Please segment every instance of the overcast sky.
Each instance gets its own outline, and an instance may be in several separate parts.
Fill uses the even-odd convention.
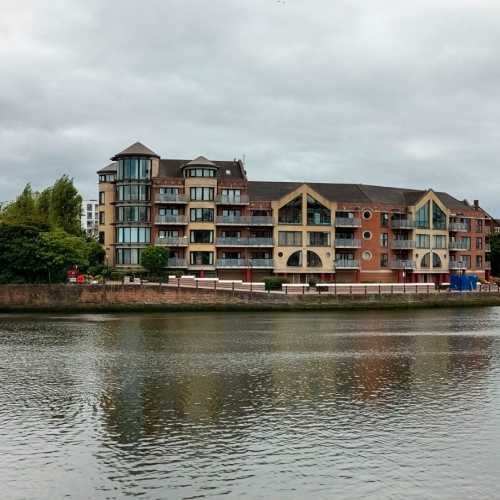
[[[37,188],[47,185],[64,173],[70,174],[85,197],[97,197],[96,170],[106,165],[110,157],[138,139],[164,157],[192,158],[202,154],[214,160],[245,156],[250,180],[300,180],[362,183],[445,190],[460,198],[479,198],[483,207],[500,216],[500,2],[475,0],[280,0],[76,0],[0,0],[0,201],[13,199],[27,181]]]

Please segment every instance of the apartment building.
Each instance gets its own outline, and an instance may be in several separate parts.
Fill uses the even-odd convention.
[[[169,247],[169,269],[202,276],[217,276],[223,279],[258,280],[270,275],[282,275],[295,282],[304,282],[311,279],[342,282],[447,282],[450,273],[472,272],[483,278],[489,277],[489,236],[496,224],[476,201],[471,204],[443,192],[352,184],[249,181],[241,160],[213,161],[201,156],[191,160],[163,159],[141,143],[136,143],[112,157],[112,163],[99,171],[99,237],[106,249],[108,263],[118,268],[139,268],[142,248],[151,244]]]
[[[97,236],[98,230],[98,217],[99,205],[97,200],[92,199],[88,200],[82,200],[81,227],[85,231],[87,236],[93,238]]]

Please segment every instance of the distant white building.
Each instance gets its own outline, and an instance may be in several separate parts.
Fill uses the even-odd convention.
[[[92,237],[97,237],[98,233],[99,213],[99,206],[97,200],[92,199],[90,200],[84,200],[82,203],[82,210],[81,221],[82,229],[86,231],[87,236]]]

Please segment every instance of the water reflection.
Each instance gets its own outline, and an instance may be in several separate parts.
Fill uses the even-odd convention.
[[[497,309],[338,314],[178,314],[166,316],[92,316],[68,318],[2,317],[0,327],[0,358],[3,383],[0,389],[0,424],[8,437],[0,449],[9,458],[0,479],[14,498],[24,498],[19,492],[20,470],[31,471],[38,498],[54,498],[54,492],[68,494],[70,498],[87,498],[90,487],[93,498],[121,498],[123,493],[151,498],[188,498],[192,496],[246,496],[252,498],[301,498],[309,494],[331,499],[332,491],[343,497],[423,498],[438,490],[440,498],[461,498],[468,487],[485,497],[495,491],[494,466],[500,439],[494,424],[500,415],[499,372],[500,315]],[[35,453],[18,453],[26,442]]]

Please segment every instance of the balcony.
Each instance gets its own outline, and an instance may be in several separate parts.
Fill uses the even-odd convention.
[[[450,222],[449,225],[449,231],[456,232],[468,232],[468,228],[467,224],[459,222]]]
[[[247,260],[245,259],[218,259],[216,263],[216,267],[221,268],[244,268],[248,267]]]
[[[156,203],[170,203],[183,204],[187,203],[187,197],[185,194],[165,193],[156,193],[155,202]]]
[[[466,240],[449,240],[449,250],[454,251],[466,250],[470,250],[470,245],[468,241]]]
[[[186,259],[178,258],[170,258],[168,261],[167,267],[170,268],[182,268],[187,267],[187,264]]]
[[[343,217],[336,217],[335,220],[335,227],[360,227],[361,225],[361,219],[359,218]]]
[[[491,244],[487,244],[489,243],[485,244],[484,248],[485,252],[491,252]]]
[[[361,242],[359,239],[349,238],[337,238],[334,243],[336,248],[360,248],[361,246]]]
[[[449,269],[457,271],[458,270],[466,270],[467,268],[466,264],[464,262],[460,261],[456,261],[450,260],[449,263]]]
[[[249,262],[251,268],[272,268],[274,267],[274,263],[273,259],[250,259]]]
[[[216,246],[273,246],[273,238],[258,238],[260,237],[252,238],[239,238],[221,237],[216,239]]]
[[[391,248],[397,250],[403,250],[414,249],[415,247],[415,241],[413,240],[392,240],[391,243]]]
[[[218,259],[216,264],[218,268],[273,268],[274,264],[273,259]]]
[[[233,225],[256,226],[273,226],[273,220],[272,216],[216,216],[216,225]]]
[[[490,261],[486,261],[485,263],[484,261],[484,269],[487,270],[491,270],[491,263]]]
[[[390,267],[393,269],[411,270],[415,270],[416,268],[416,262],[412,260],[394,260],[393,262],[392,260]]]
[[[216,204],[237,205],[245,205],[249,204],[249,199],[248,195],[244,194],[239,195],[241,196],[227,195],[222,195],[222,194],[217,196],[215,200]]]
[[[354,259],[337,259],[339,260],[335,260],[335,268],[338,269],[358,269],[359,267],[359,261]]]
[[[157,215],[155,221],[156,224],[169,225],[167,224],[174,225],[186,225],[187,223],[187,219],[185,215]]]
[[[188,241],[187,237],[157,237],[156,240],[156,244],[162,246],[173,246],[171,247],[180,246],[186,246],[188,245]]]
[[[392,229],[401,230],[405,229],[409,229],[410,230],[415,228],[415,222],[413,219],[407,218],[403,218],[405,219],[395,219],[391,221],[391,225]]]

